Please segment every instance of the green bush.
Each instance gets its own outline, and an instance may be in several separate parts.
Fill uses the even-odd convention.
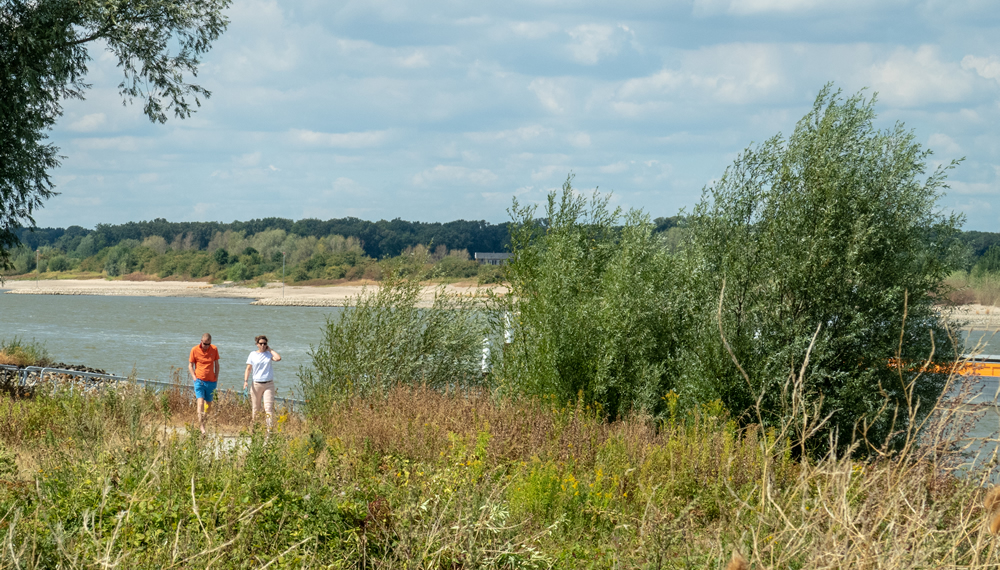
[[[988,275],[996,274],[1000,274],[1000,246],[993,244],[980,258],[973,267],[971,274],[973,278],[980,279]]]
[[[382,392],[398,384],[411,385],[425,384],[441,390],[482,383],[481,360],[485,323],[470,298],[447,295],[439,289],[429,308],[420,308],[422,288],[417,280],[405,278],[395,273],[383,281],[375,291],[362,293],[337,319],[327,321],[322,342],[311,350],[312,366],[300,373],[302,387],[311,409],[319,411],[341,398]]]
[[[48,261],[47,267],[49,271],[54,271],[58,272],[62,271],[66,271],[71,268],[71,264],[68,258],[64,255],[56,255]]]
[[[229,267],[227,274],[229,280],[237,282],[247,280],[252,276],[249,268],[240,261],[233,264]]]
[[[874,101],[859,94],[844,100],[827,86],[787,140],[778,136],[743,152],[716,183],[706,189],[690,220],[690,241],[682,250],[684,273],[693,275],[690,308],[698,313],[700,338],[684,348],[685,375],[701,391],[697,400],[717,394],[735,415],[756,423],[758,409],[765,425],[777,425],[790,413],[789,380],[798,377],[814,334],[816,339],[802,378],[804,398],[800,406],[817,407],[829,418],[816,442],[829,442],[826,433],[838,438],[842,448],[858,437],[856,426],[867,430],[867,438],[878,447],[898,428],[893,419],[904,422],[908,399],[920,402],[917,420],[938,400],[945,379],[939,374],[920,374],[918,365],[931,356],[946,363],[958,354],[933,303],[941,297],[943,281],[961,261],[955,237],[962,218],[941,212],[938,202],[949,164],[924,177],[928,154],[900,124],[886,131],[875,130]],[[731,359],[721,339],[720,327],[734,355]],[[720,324],[716,314],[724,286]],[[895,355],[901,368],[888,365]]]
[[[505,279],[503,266],[491,265],[487,264],[483,264],[478,267],[478,276],[477,281],[479,285],[498,284],[503,283]]]
[[[138,269],[141,265],[140,258],[133,250],[138,247],[139,243],[135,240],[124,240],[118,244],[108,249],[105,259],[104,266],[104,270],[108,276],[119,276],[128,274]]]
[[[230,257],[227,251],[223,248],[218,248],[213,254],[213,258],[216,263],[221,267],[225,267],[230,262]]]
[[[469,260],[466,253],[465,256],[457,255],[450,255],[446,256],[436,263],[431,274],[435,277],[468,278],[477,276],[479,272],[479,264],[473,260]]]
[[[510,392],[554,396],[563,403],[575,401],[581,394],[585,401],[599,403],[612,419],[633,410],[657,413],[662,409],[662,396],[672,387],[670,371],[679,348],[678,322],[673,317],[674,263],[660,241],[649,218],[636,210],[625,214],[608,208],[608,198],[596,195],[589,201],[575,193],[567,179],[560,196],[551,193],[542,220],[535,217],[534,207],[520,207],[516,201],[511,211],[514,221],[510,244],[514,254],[506,269],[511,294],[494,298],[491,314],[495,338],[501,338],[512,319],[513,341],[495,365],[499,380]]]

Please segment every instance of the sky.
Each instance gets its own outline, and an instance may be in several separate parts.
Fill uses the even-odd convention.
[[[234,0],[228,11],[230,26],[206,57],[195,81],[213,93],[192,118],[151,124],[138,103],[125,107],[116,88],[122,77],[112,56],[94,44],[88,80],[93,86],[84,101],[70,101],[51,138],[65,157],[53,177],[58,193],[35,216],[38,227],[84,226],[164,218],[170,221],[229,221],[268,217],[394,219],[431,222],[461,219],[505,222],[513,198],[524,204],[540,203],[572,173],[576,190],[608,192],[615,206],[642,209],[653,218],[690,210],[742,149],[781,133],[788,135],[829,81],[849,95],[865,88],[876,95],[879,128],[903,122],[919,143],[934,151],[929,167],[965,157],[949,177],[951,188],[939,203],[942,210],[965,213],[967,230],[1000,231],[1000,6],[993,0],[703,0],[436,2],[413,0]]]

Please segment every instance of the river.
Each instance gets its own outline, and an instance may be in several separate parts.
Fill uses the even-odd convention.
[[[254,349],[254,336],[266,333],[273,348],[284,358],[275,365],[276,383],[280,395],[290,397],[298,396],[298,366],[310,364],[309,351],[322,340],[325,322],[344,310],[338,307],[255,306],[247,299],[62,295],[0,295],[0,340],[16,336],[44,343],[51,357],[60,362],[84,365],[124,376],[135,370],[137,377],[155,380],[169,380],[173,369],[181,369],[185,379],[188,354],[203,332],[211,333],[221,355],[220,387],[241,390],[247,354]],[[1000,335],[990,332],[974,331],[962,333],[971,349],[978,344],[978,353],[1000,355]],[[990,408],[968,436],[987,439],[1000,430],[1000,417],[995,408]],[[975,403],[992,402],[1000,390],[1000,377],[981,378],[981,395]]]
[[[266,334],[271,345],[283,358],[275,366],[276,386],[281,396],[298,396],[298,366],[310,364],[309,351],[322,340],[325,322],[344,309],[339,307],[284,307],[251,305],[248,299],[58,295],[18,295],[0,294],[0,339],[9,339],[15,336],[44,343],[50,357],[59,362],[84,365],[124,376],[135,370],[137,377],[155,380],[169,380],[172,369],[180,368],[185,379],[189,352],[204,332],[210,333],[220,353],[220,387],[241,390],[247,354],[254,349],[254,336]]]

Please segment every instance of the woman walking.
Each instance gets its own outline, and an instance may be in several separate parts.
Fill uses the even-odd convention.
[[[272,362],[281,361],[281,356],[268,346],[267,336],[261,335],[255,338],[256,344],[256,351],[250,353],[248,357],[244,380],[244,389],[246,390],[252,373],[252,387],[250,391],[252,406],[252,423],[263,404],[268,434],[271,430],[274,411],[275,389]]]

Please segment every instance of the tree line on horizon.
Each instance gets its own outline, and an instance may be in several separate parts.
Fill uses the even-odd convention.
[[[418,246],[433,249],[443,246],[450,252],[464,249],[471,254],[475,252],[508,252],[510,247],[511,222],[493,224],[484,220],[470,221],[432,222],[406,221],[399,218],[374,222],[351,217],[325,220],[307,218],[299,220],[273,217],[246,221],[220,222],[171,222],[162,218],[121,224],[99,224],[92,230],[75,225],[64,228],[20,228],[16,233],[23,258],[26,249],[32,252],[47,248],[75,257],[88,257],[105,248],[117,246],[126,240],[142,241],[152,237],[160,237],[173,249],[215,251],[211,241],[218,233],[243,232],[246,237],[272,230],[281,230],[290,235],[320,239],[335,236],[355,239],[364,255],[375,260],[397,257]],[[977,274],[1000,272],[1000,232],[960,231],[956,237],[966,248],[964,264],[965,271]],[[683,212],[669,217],[658,217],[652,220],[653,233],[665,233],[667,246],[674,250],[682,239],[688,224],[688,218]],[[15,268],[14,274],[25,272],[23,262],[18,272]],[[227,251],[231,255],[240,255],[242,251]],[[35,270],[33,262],[28,270]]]

